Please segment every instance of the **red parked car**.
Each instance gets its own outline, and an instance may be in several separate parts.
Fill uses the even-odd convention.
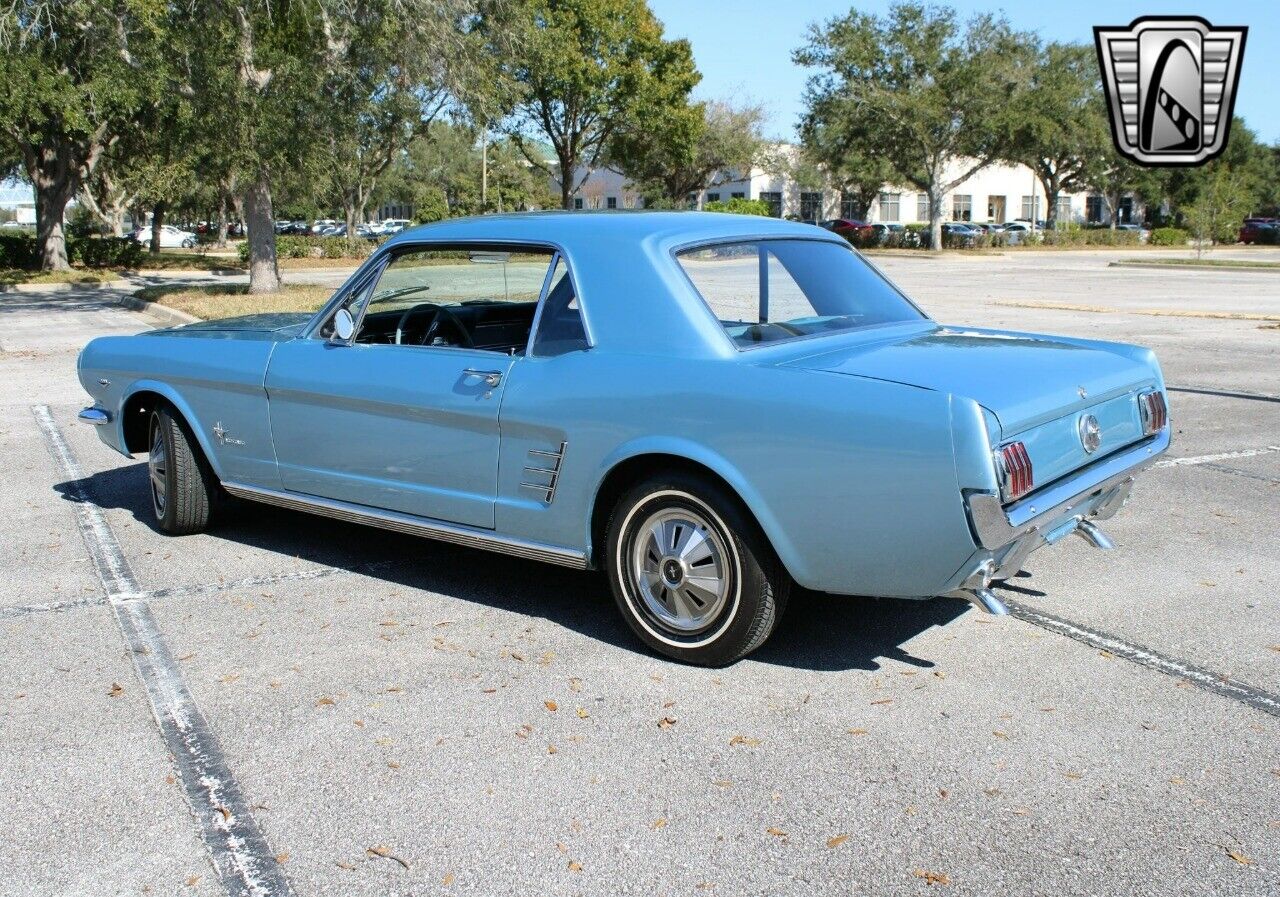
[[[819,226],[846,238],[852,242],[856,242],[868,238],[873,231],[872,224],[853,219],[840,218],[819,222]]]
[[[1280,219],[1272,218],[1249,218],[1244,221],[1238,235],[1239,242],[1246,244],[1251,244],[1259,241],[1264,229],[1273,229],[1280,228]]]

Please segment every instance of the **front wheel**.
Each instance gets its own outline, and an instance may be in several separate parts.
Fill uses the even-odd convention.
[[[182,243],[182,248],[194,248],[196,244],[195,240],[191,238],[186,238]]]
[[[184,422],[168,406],[161,406],[152,413],[149,431],[150,452],[148,466],[150,492],[157,525],[163,531],[172,535],[186,535],[203,531],[208,526],[217,489],[216,479]]]
[[[761,530],[740,502],[717,483],[690,474],[672,473],[640,483],[620,498],[609,524],[607,550],[609,578],[614,597],[625,619],[639,638],[652,649],[682,662],[708,666],[723,666],[734,662],[762,645],[773,630],[785,606],[790,580]]]

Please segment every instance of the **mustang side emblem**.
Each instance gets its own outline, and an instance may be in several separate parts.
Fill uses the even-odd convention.
[[[1129,27],[1100,26],[1094,28],[1097,53],[1108,104],[1114,142],[1120,154],[1139,164],[1150,166],[1190,166],[1202,164],[1220,155],[1226,147],[1247,31],[1247,27],[1215,27],[1200,17],[1148,17],[1136,18]]]
[[[1078,424],[1079,437],[1085,452],[1091,454],[1097,450],[1101,443],[1101,430],[1097,418],[1091,414],[1085,414],[1080,417]]]
[[[223,427],[219,420],[212,430],[213,435],[217,438],[219,444],[243,446],[245,444],[243,440],[239,440],[231,437],[228,430]]]

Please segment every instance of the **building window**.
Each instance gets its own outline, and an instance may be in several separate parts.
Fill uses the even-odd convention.
[[[708,192],[707,195],[707,202],[720,202],[720,192]]]
[[[1038,221],[1039,217],[1040,207],[1039,196],[1022,195],[1021,208],[1021,220]]]
[[[925,222],[930,220],[928,195],[924,194],[917,194],[917,208],[916,217],[917,221]]]
[[[1070,197],[1063,197],[1059,196],[1056,205],[1056,212],[1055,216],[1058,223],[1067,223],[1071,221],[1072,217],[1072,203]]]
[[[858,219],[860,216],[859,204],[857,198],[853,193],[841,191],[840,213],[840,217],[846,219]]]
[[[617,198],[612,196],[606,198],[606,207],[609,209],[617,209]]]
[[[879,196],[879,220],[882,222],[898,222],[900,219],[900,194],[892,193],[881,193]]]
[[[1086,222],[1092,224],[1098,224],[1103,222],[1105,218],[1105,210],[1103,197],[1099,195],[1091,195],[1086,198]]]
[[[819,192],[800,192],[800,218],[804,221],[815,221],[821,216],[822,206],[822,194]]]
[[[688,193],[686,197],[687,209],[698,209],[698,197],[696,193]]]
[[[576,210],[582,210],[584,206],[583,198],[578,197],[573,199],[573,208]]]
[[[746,199],[746,193],[741,191],[731,192],[731,199]]]
[[[1006,196],[1000,195],[988,195],[988,202],[987,215],[990,222],[1001,224],[1005,223],[1007,219],[1006,200]]]
[[[958,194],[953,194],[952,199],[952,220],[957,221],[972,221],[972,195]]]
[[[774,192],[762,191],[759,195],[759,199],[769,205],[769,216],[777,218],[782,218],[782,192]]]

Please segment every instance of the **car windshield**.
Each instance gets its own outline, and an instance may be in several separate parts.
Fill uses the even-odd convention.
[[[852,249],[832,242],[800,239],[781,239],[702,246],[678,252],[676,259],[729,336],[740,348],[873,326],[922,320],[925,316]]]

